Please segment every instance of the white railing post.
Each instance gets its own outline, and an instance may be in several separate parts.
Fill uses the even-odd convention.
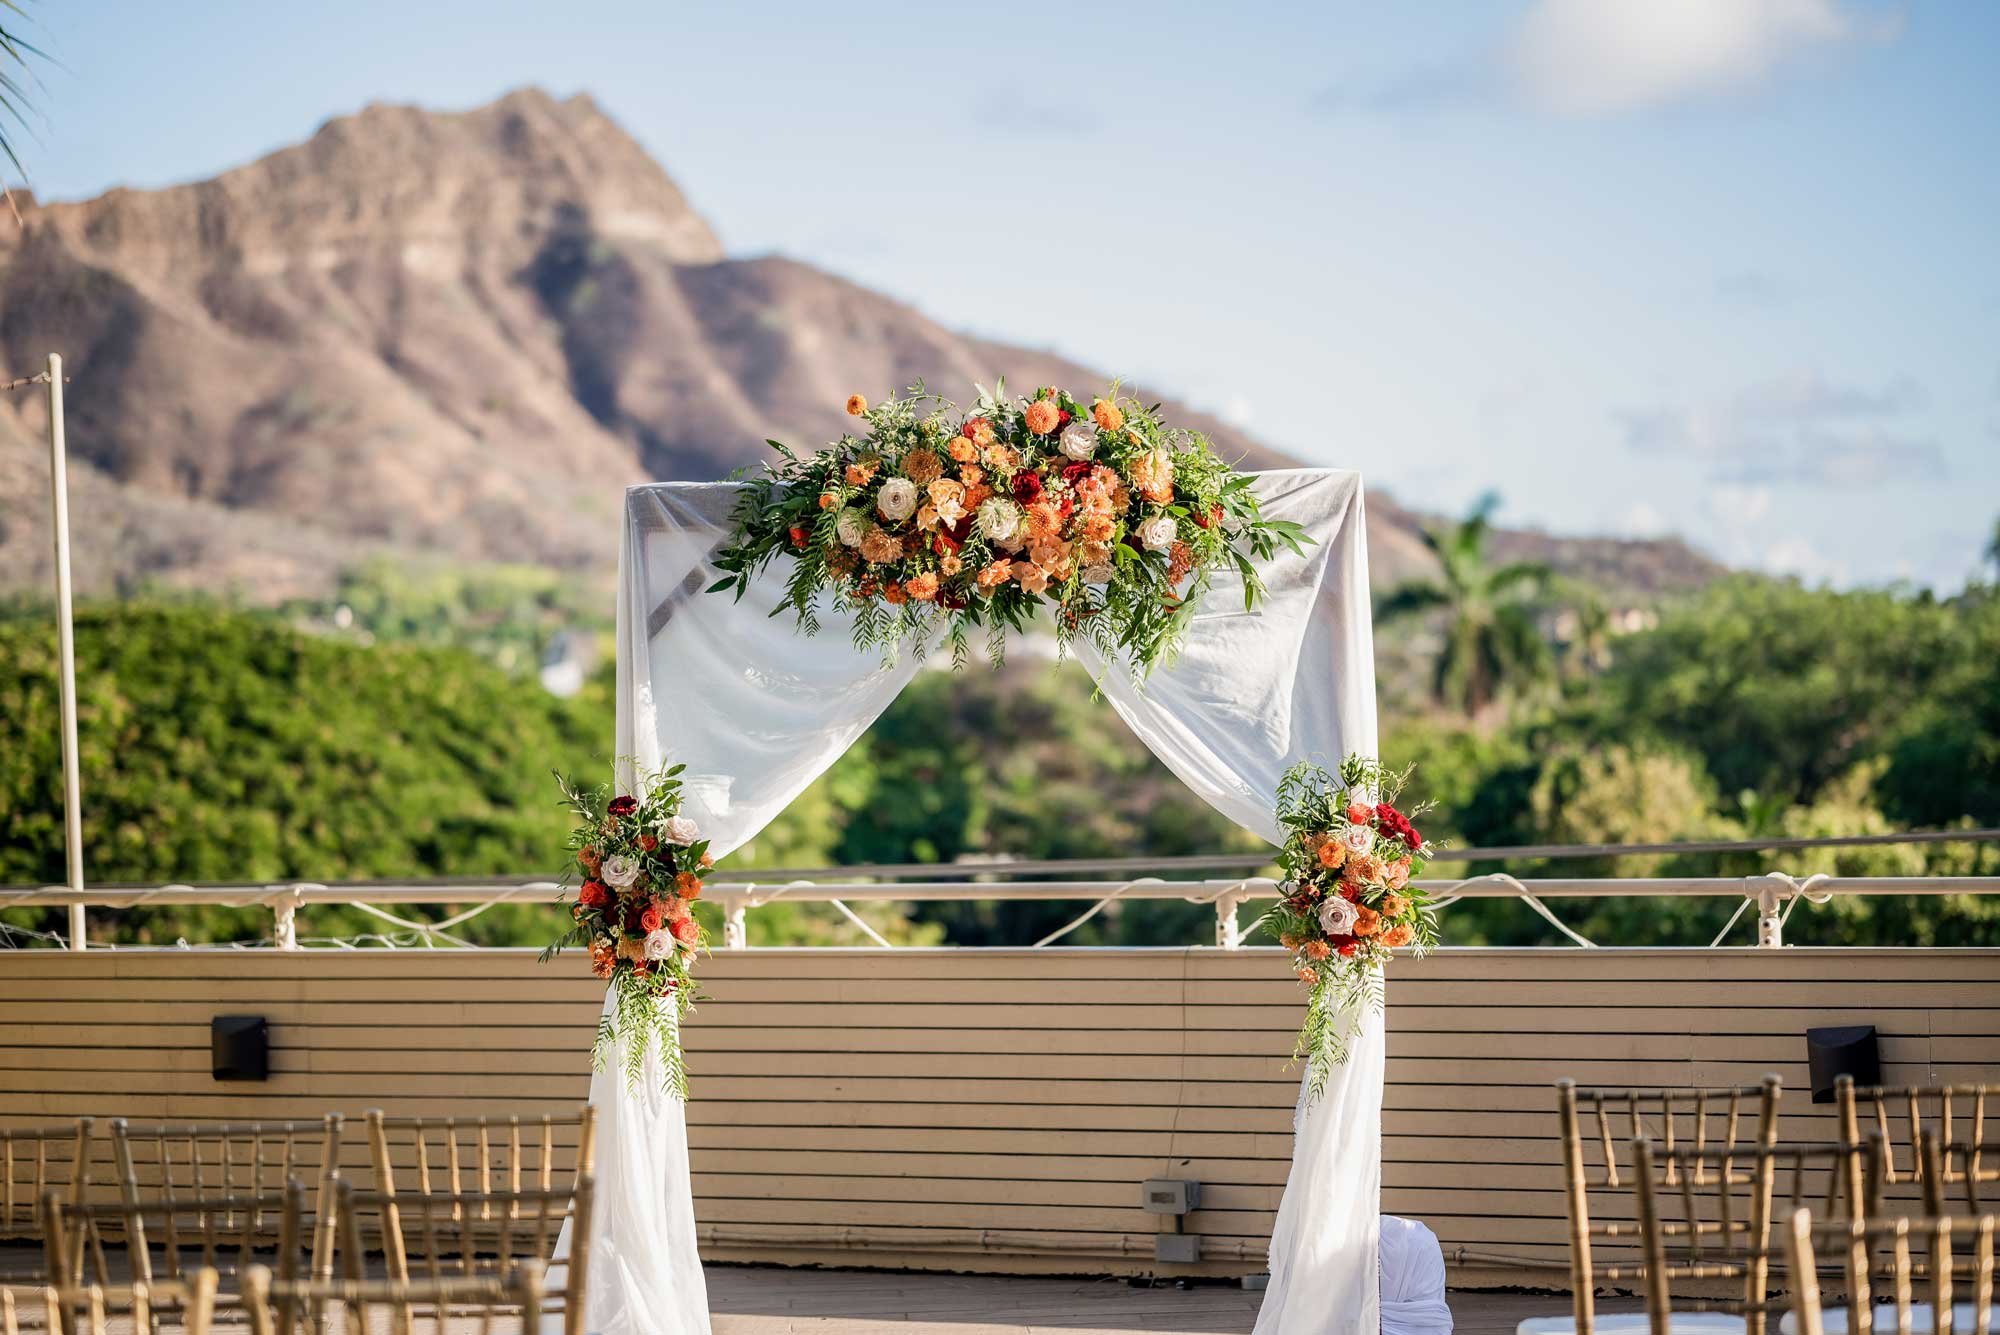
[[[1241,886],[1229,889],[1217,897],[1214,903],[1216,922],[1216,946],[1227,951],[1241,948],[1243,937],[1238,921],[1238,909],[1243,897],[1243,891]]]
[[[724,901],[724,948],[734,950],[747,949],[747,903],[742,897],[732,896]]]
[[[1760,878],[1753,878],[1755,899],[1757,904],[1757,944],[1759,948],[1781,948],[1783,944],[1783,926],[1782,909],[1793,884],[1790,878],[1781,873],[1770,873]]]
[[[274,912],[274,941],[278,950],[295,951],[299,949],[296,926],[296,916],[303,899],[298,886],[293,886],[271,902]]]
[[[50,353],[47,368],[51,486],[59,646],[60,706],[65,804],[65,844],[70,889],[80,897],[84,888],[75,676],[75,661],[64,417],[62,358]],[[82,951],[87,946],[86,909],[81,901],[69,905],[69,949]]]

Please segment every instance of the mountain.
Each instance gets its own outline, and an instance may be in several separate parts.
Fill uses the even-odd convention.
[[[1087,388],[1110,378],[1052,355],[955,333],[908,306],[800,262],[774,257],[733,259],[666,172],[589,99],[522,90],[468,113],[380,105],[326,123],[308,140],[204,182],[27,208],[22,228],[0,225],[0,367],[25,375],[56,349],[66,359],[77,579],[86,592],[165,584],[227,590],[256,601],[324,590],[340,567],[371,555],[427,552],[467,561],[522,561],[595,572],[613,564],[619,490],[647,478],[715,478],[763,456],[766,436],[809,447],[839,433],[847,393],[881,394],[920,378],[950,395],[995,378]],[[20,393],[0,405],[0,588],[47,584],[46,478],[41,400]],[[1504,539],[1617,587],[1647,592],[1705,580],[1715,568],[1682,544],[1591,542],[1512,534]],[[1400,579],[1427,564],[1412,516],[1378,493],[1370,499],[1376,578]],[[1219,420],[1166,399],[1168,413],[1256,467],[1288,461]]]

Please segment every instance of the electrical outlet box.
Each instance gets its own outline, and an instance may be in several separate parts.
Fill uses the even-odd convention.
[[[1199,1207],[1199,1183],[1193,1180],[1153,1179],[1142,1183],[1142,1208],[1149,1213],[1177,1216],[1189,1214]]]
[[[1178,1233],[1156,1234],[1155,1260],[1160,1263],[1193,1264],[1198,1263],[1200,1255],[1199,1235]]]

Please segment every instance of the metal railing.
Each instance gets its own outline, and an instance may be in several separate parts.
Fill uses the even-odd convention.
[[[552,901],[561,888],[553,881],[495,882],[435,881],[232,885],[73,888],[60,886],[0,889],[0,910],[60,906],[120,911],[155,906],[265,907],[274,914],[270,944],[281,950],[301,949],[297,914],[311,905],[340,905],[365,911],[428,945],[475,947],[452,930],[498,904]],[[746,918],[751,909],[778,902],[831,904],[882,947],[890,945],[847,906],[862,902],[1089,901],[1091,908],[1034,945],[1052,945],[1116,901],[1165,899],[1213,906],[1216,947],[1233,950],[1244,945],[1243,905],[1280,896],[1279,882],[1264,876],[1169,881],[1150,876],[1121,880],[992,881],[972,879],[900,881],[872,878],[864,881],[734,880],[712,883],[703,895],[724,913],[724,949],[746,948]],[[2000,895],[2000,877],[1800,877],[1775,872],[1742,877],[1692,877],[1521,879],[1500,873],[1462,879],[1417,881],[1443,907],[1469,900],[1519,899],[1581,947],[1594,945],[1561,922],[1544,901],[1607,898],[1734,899],[1739,907],[1714,943],[1719,946],[1744,913],[1755,911],[1757,947],[1782,947],[1785,922],[1801,900],[1821,904],[1840,896]],[[383,905],[468,906],[438,922],[425,922],[390,913]],[[850,867],[849,877],[882,870]],[[982,866],[976,874],[989,875],[998,868]]]

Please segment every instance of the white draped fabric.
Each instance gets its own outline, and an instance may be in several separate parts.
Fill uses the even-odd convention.
[[[851,646],[849,617],[826,611],[818,636],[804,636],[789,612],[770,617],[783,596],[784,562],[774,562],[740,600],[705,591],[722,576],[711,559],[728,537],[737,484],[664,484],[628,490],[618,604],[617,752],[624,782],[669,762],[686,764],[687,812],[699,822],[717,858],[745,844],[856,740],[919,669],[907,654],[894,665]],[[1376,721],[1362,489],[1354,472],[1303,469],[1259,474],[1253,484],[1267,515],[1300,523],[1316,540],[1303,557],[1285,553],[1262,567],[1268,596],[1246,614],[1239,578],[1219,575],[1191,623],[1181,659],[1140,682],[1122,662],[1105,663],[1079,644],[1078,655],[1131,728],[1193,792],[1245,827],[1278,843],[1273,810],[1279,779],[1300,758],[1335,764],[1347,752],[1375,753]],[[1294,1163],[1272,1241],[1271,1281],[1257,1331],[1271,1335],[1346,1335],[1377,1330],[1380,1128],[1383,1059],[1380,1015],[1372,1015],[1318,1105],[1300,1108]],[[649,1077],[637,1096],[615,1070],[593,1078],[591,1097],[601,1116],[587,1327],[595,1335],[678,1335],[709,1330],[689,1193],[684,1108]]]

